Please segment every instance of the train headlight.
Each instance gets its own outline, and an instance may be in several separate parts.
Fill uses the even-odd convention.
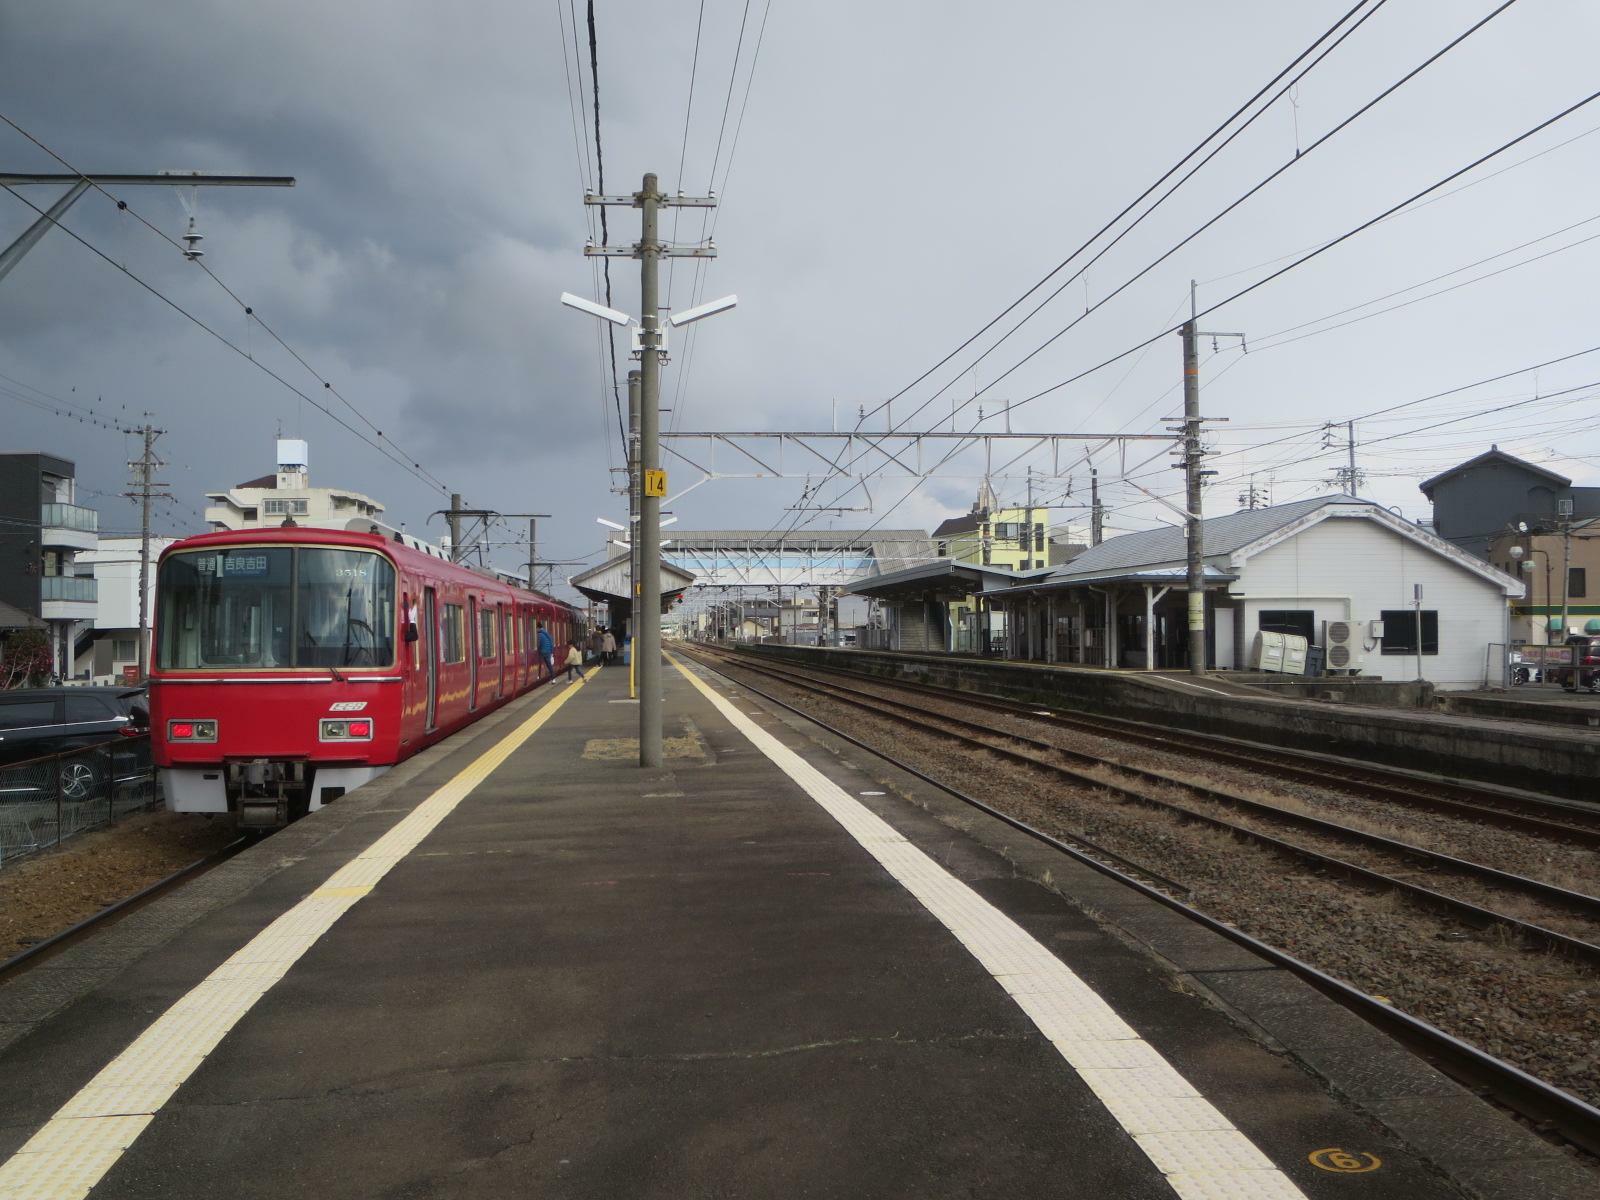
[[[217,738],[217,722],[213,720],[172,720],[167,724],[168,741],[203,742],[215,742]]]

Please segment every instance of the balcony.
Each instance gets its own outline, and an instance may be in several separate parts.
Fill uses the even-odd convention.
[[[65,576],[45,576],[40,578],[40,616],[46,620],[64,620],[85,621],[95,619],[97,608],[97,581],[92,578]]]
[[[92,509],[65,503],[46,503],[41,506],[41,548],[48,549],[88,550],[97,547],[98,513]]]

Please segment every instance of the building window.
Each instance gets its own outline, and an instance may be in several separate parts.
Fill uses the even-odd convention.
[[[1586,598],[1586,569],[1581,567],[1570,567],[1568,573],[1568,598]]]
[[[940,557],[945,557],[949,555],[949,545],[947,541],[940,540],[937,545],[937,555]]]
[[[304,499],[270,499],[263,502],[262,509],[266,515],[306,515],[308,511],[308,501]]]
[[[1034,544],[1033,549],[1038,552],[1042,552],[1045,548],[1045,527],[1043,523],[1034,523]]]
[[[1263,632],[1271,632],[1297,635],[1306,638],[1309,645],[1315,642],[1315,614],[1313,610],[1261,610],[1258,615],[1258,628]]]
[[[133,662],[137,657],[137,644],[135,639],[129,638],[118,638],[113,640],[112,651],[113,662]]]
[[[254,507],[251,507],[242,509],[242,516],[245,521],[254,521],[258,519],[258,509]]]
[[[441,653],[443,663],[459,663],[465,661],[463,608],[459,605],[446,604],[443,609],[443,616],[441,622]]]
[[[1387,655],[1417,655],[1417,611],[1413,609],[1383,610],[1380,615],[1384,628],[1381,653]],[[1438,655],[1438,615],[1436,610],[1421,610],[1422,655]]]

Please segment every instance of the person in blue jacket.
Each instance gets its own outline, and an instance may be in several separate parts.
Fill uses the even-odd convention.
[[[544,668],[545,678],[553,678],[554,673],[553,654],[553,641],[546,627],[542,623],[538,626],[537,637],[537,650]]]

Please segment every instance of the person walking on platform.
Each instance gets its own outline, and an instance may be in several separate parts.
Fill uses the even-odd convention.
[[[580,680],[583,675],[583,652],[578,644],[574,639],[567,647],[565,657],[565,664],[567,675],[566,682],[572,682],[575,676]]]
[[[590,633],[587,642],[588,656],[596,660],[601,659],[603,651],[603,637],[602,630],[596,626]]]
[[[543,666],[546,678],[553,679],[554,673],[554,663],[553,659],[554,645],[550,634],[543,623],[539,623],[537,634],[537,650]]]
[[[610,665],[614,662],[617,648],[617,644],[612,631],[609,627],[604,630],[602,648],[605,665]]]

